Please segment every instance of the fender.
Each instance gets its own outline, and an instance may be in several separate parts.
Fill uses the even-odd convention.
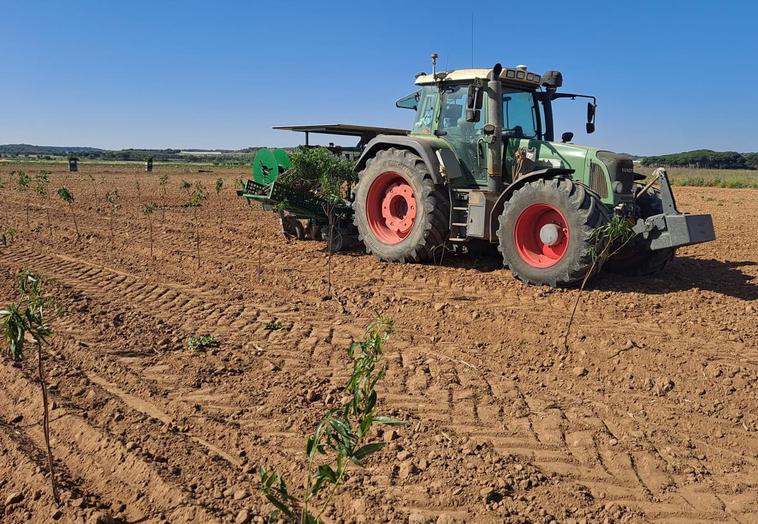
[[[575,172],[573,169],[563,168],[546,168],[527,173],[506,187],[504,191],[498,197],[490,212],[490,239],[497,239],[496,232],[499,222],[499,217],[503,210],[506,201],[508,201],[514,192],[530,182],[539,179],[548,179],[561,176],[567,176]]]
[[[367,161],[375,156],[378,151],[393,147],[414,152],[425,162],[435,184],[443,184],[446,178],[452,179],[462,176],[460,165],[457,158],[453,152],[443,141],[428,140],[410,136],[392,135],[379,135],[368,142],[356,165],[356,171],[359,172],[364,169]],[[439,163],[442,158],[442,165]]]

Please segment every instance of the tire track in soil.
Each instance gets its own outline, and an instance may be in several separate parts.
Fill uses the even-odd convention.
[[[498,398],[489,391],[476,387],[486,376],[461,365],[457,380],[464,389],[430,389],[424,393],[424,400],[419,402],[413,394],[394,394],[387,398],[403,406],[416,404],[421,419],[444,420],[455,432],[478,441],[490,441],[501,453],[525,456],[544,471],[557,474],[600,493],[606,503],[616,503],[641,511],[651,519],[732,520],[738,518],[726,511],[720,498],[733,496],[733,493],[715,493],[706,482],[692,485],[684,478],[675,479],[664,470],[665,465],[656,453],[642,450],[627,452],[618,444],[604,444],[614,438],[600,419],[567,412],[551,401],[526,393],[514,382],[505,381],[498,388]],[[675,492],[685,486],[700,497],[701,503],[696,506]],[[506,415],[498,408],[509,404],[516,407],[516,412]],[[442,373],[430,364],[433,380]],[[403,359],[402,363],[411,368],[405,375],[411,374],[416,370]],[[427,406],[446,406],[444,412]],[[642,441],[644,448],[653,448],[651,443]],[[435,359],[430,351],[428,360]]]
[[[215,518],[202,507],[194,505],[182,490],[167,483],[154,471],[150,464],[130,453],[120,441],[92,426],[83,418],[74,412],[68,412],[65,417],[65,423],[51,423],[51,444],[55,451],[55,459],[64,463],[68,471],[82,480],[87,492],[118,498],[127,502],[126,515],[130,520],[138,520],[161,513],[168,513],[173,520],[179,522],[191,522],[199,520],[215,523]],[[0,396],[0,407],[5,413],[18,412],[27,420],[36,420],[41,412],[40,402],[28,401],[28,392],[38,387],[16,368],[3,364],[5,395]],[[44,445],[41,428],[37,425],[26,427],[26,433],[31,436],[38,449]]]
[[[546,407],[549,403],[539,398],[524,394],[514,383],[505,389],[503,398],[497,398],[487,391],[481,391],[473,386],[482,378],[475,375],[466,382],[467,369],[457,373],[459,382],[464,376],[464,391],[454,388],[427,389],[428,379],[412,381],[418,370],[401,354],[393,361],[408,369],[401,373],[405,378],[398,388],[389,388],[388,400],[395,406],[414,406],[420,415],[434,420],[443,417],[452,429],[471,438],[491,440],[502,453],[526,455],[546,471],[558,473],[589,487],[607,492],[608,499],[642,510],[651,517],[728,518],[723,504],[716,504],[720,495],[706,491],[697,491],[715,503],[698,511],[687,501],[673,496],[666,497],[662,491],[674,482],[672,478],[661,472],[658,457],[644,452],[631,454],[597,444],[613,437],[607,430],[592,424],[572,422],[564,411],[557,407]],[[59,273],[67,281],[73,281],[95,297],[102,288],[101,299],[106,301],[113,293],[123,299],[150,304],[151,313],[186,327],[197,326],[196,321],[181,323],[181,318],[206,319],[208,325],[226,327],[227,334],[241,326],[239,335],[248,338],[253,334],[243,328],[258,320],[265,309],[244,306],[222,309],[223,299],[206,292],[200,292],[184,286],[150,285],[127,273],[91,266],[83,272],[82,267],[89,264],[59,255],[63,264],[43,256],[31,261],[53,274]],[[498,406],[511,400],[519,400],[526,405],[526,415],[512,419],[506,417]],[[288,372],[308,367],[312,354],[299,354],[282,362]],[[271,335],[259,331],[253,333],[264,338]],[[233,326],[229,318],[234,316],[240,320]],[[428,406],[446,406],[443,410],[426,408]],[[567,443],[566,433],[577,436]],[[209,312],[221,310],[217,316],[209,317]],[[277,310],[278,317],[286,318],[286,313]],[[419,396],[426,397],[435,394],[420,404]],[[317,338],[316,345],[329,335]],[[596,438],[586,438],[586,433],[590,433]],[[430,372],[433,382],[435,373]]]

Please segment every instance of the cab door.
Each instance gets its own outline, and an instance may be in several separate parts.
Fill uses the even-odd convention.
[[[533,92],[503,89],[503,131],[521,135],[519,138],[512,138],[504,140],[503,160],[504,164],[504,179],[513,182],[514,166],[522,166],[521,173],[528,171],[530,165],[537,161],[539,156],[538,145],[541,138],[541,124],[539,112],[539,106]],[[520,162],[517,152],[522,149],[525,157]]]
[[[466,122],[466,112],[468,89],[467,85],[450,85],[442,89],[438,119],[437,134],[449,144],[457,156],[464,176],[455,180],[454,184],[459,187],[487,186],[486,159],[485,155],[486,149],[485,136],[483,132],[484,123],[485,107],[480,113],[480,118],[478,122]]]

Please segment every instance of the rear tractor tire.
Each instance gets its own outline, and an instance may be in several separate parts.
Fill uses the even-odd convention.
[[[504,207],[497,232],[499,243],[498,248],[514,276],[526,283],[565,287],[579,285],[590,270],[595,274],[601,269],[593,264],[593,230],[606,224],[609,220],[608,211],[597,195],[584,186],[564,178],[534,180],[515,191]]]
[[[676,248],[669,248],[658,250],[650,250],[649,245],[642,237],[638,236],[632,240],[616,254],[608,260],[605,266],[610,272],[630,276],[646,276],[661,271],[675,256]],[[638,217],[644,219],[663,212],[662,203],[658,189],[651,189],[637,197]],[[636,183],[635,192],[640,190],[643,186]]]
[[[378,151],[374,158],[369,159],[359,176],[353,207],[354,211],[354,223],[367,252],[372,253],[381,260],[389,262],[422,262],[432,260],[443,249],[449,235],[450,202],[448,193],[444,186],[435,184],[425,162],[418,156],[410,151],[394,148]]]

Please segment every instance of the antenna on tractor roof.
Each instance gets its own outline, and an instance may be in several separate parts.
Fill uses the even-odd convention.
[[[436,53],[432,53],[431,57],[432,61],[432,72],[433,78],[436,78],[437,70],[437,64],[438,54]]]

